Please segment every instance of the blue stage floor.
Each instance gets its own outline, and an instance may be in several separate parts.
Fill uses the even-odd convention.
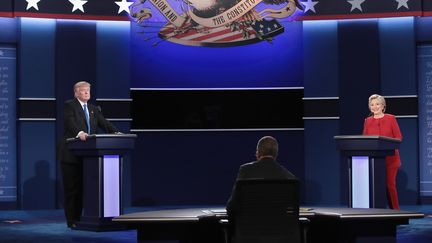
[[[126,231],[100,232],[95,232],[72,230],[66,227],[65,221],[62,210],[36,210],[32,211],[0,211],[0,242],[12,242],[16,243],[27,242],[35,243],[56,242],[60,243],[75,242],[109,243],[120,242],[136,242],[136,232],[132,230]],[[425,213],[425,218],[421,219],[410,220],[410,225],[398,226],[397,239],[398,243],[432,243],[432,205],[422,206],[403,206],[401,210],[415,211]],[[154,210],[155,208],[127,208],[126,213],[150,210]],[[168,243],[168,241],[156,241],[160,243]],[[158,209],[167,209],[165,208],[156,208]]]

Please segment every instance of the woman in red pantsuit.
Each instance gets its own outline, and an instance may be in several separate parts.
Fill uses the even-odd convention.
[[[371,112],[371,116],[367,117],[364,122],[363,135],[376,135],[389,137],[398,139],[402,140],[402,135],[399,128],[398,124],[394,115],[383,113],[385,112],[386,104],[384,97],[376,94],[369,96],[369,108]],[[394,155],[386,157],[386,171],[387,175],[386,179],[387,195],[389,207],[392,209],[399,209],[398,197],[397,193],[396,184],[396,176],[401,163],[398,149],[396,149]]]

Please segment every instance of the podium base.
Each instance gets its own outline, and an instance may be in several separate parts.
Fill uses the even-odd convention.
[[[109,220],[102,219],[99,221],[89,221],[83,220],[76,223],[76,227],[72,229],[76,230],[91,231],[97,232],[110,231],[117,231],[128,230],[128,228],[124,225],[122,225],[116,222],[112,222],[110,217]]]

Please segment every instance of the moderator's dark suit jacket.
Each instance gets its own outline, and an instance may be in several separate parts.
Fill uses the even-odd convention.
[[[88,130],[84,111],[79,101],[76,98],[71,100],[66,101],[64,105],[64,131],[63,138],[60,144],[59,149],[59,160],[63,163],[76,163],[78,162],[76,158],[67,148],[66,143],[66,139],[76,137],[79,132],[82,131],[86,132]],[[108,121],[105,119],[98,107],[87,102],[90,120],[90,125],[91,129],[90,134],[96,134],[99,128],[103,129],[107,133],[111,133],[118,132],[118,129]]]
[[[236,181],[248,179],[297,179],[293,174],[284,167],[274,160],[270,158],[264,158],[260,160],[248,163],[241,165],[238,174]],[[236,185],[234,185],[231,196],[228,201],[226,206],[228,216],[231,217],[235,210],[237,202]]]

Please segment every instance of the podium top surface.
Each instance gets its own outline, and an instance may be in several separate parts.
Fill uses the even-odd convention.
[[[135,134],[92,134],[88,136],[87,139],[108,138],[135,138],[138,136]],[[79,140],[79,138],[69,138],[65,140],[68,143],[73,142]]]
[[[398,148],[398,147],[401,142],[401,140],[389,137],[373,135],[374,136],[366,135],[346,135],[342,136],[334,136],[338,149],[342,151],[353,153],[352,155],[361,156],[370,156],[374,155],[374,157],[394,154],[394,150]]]
[[[337,135],[339,136],[334,136],[334,139],[337,140],[380,140],[392,142],[400,142],[402,141],[398,139],[385,136],[371,135]]]
[[[93,134],[89,135],[85,141],[75,138],[71,138],[66,140],[67,148],[72,151],[75,155],[82,156],[89,156],[112,155],[121,155],[134,148],[135,142],[136,134]]]

